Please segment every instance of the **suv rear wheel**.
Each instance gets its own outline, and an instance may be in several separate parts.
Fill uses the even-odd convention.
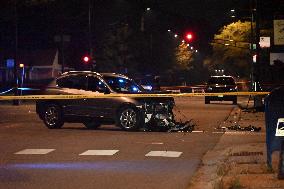
[[[47,104],[44,109],[42,117],[45,124],[49,129],[55,129],[60,128],[62,127],[64,123],[62,113],[61,107],[56,104]]]
[[[139,112],[135,107],[127,106],[122,108],[121,108],[119,112],[118,111],[117,121],[117,125],[123,129],[127,131],[135,131],[139,129],[141,125],[142,118]]]

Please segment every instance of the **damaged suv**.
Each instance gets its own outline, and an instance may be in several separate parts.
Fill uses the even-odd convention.
[[[123,129],[127,131],[133,131],[141,128],[154,127],[168,127],[168,123],[174,120],[173,112],[174,100],[172,97],[128,97],[127,95],[123,97],[118,97],[75,99],[36,100],[36,111],[39,116],[47,127],[51,129],[60,128],[63,126],[64,122],[83,123],[88,129],[94,129],[103,124],[115,124]],[[118,94],[145,94],[149,93],[131,79],[124,75],[112,73],[99,73],[88,71],[72,71],[63,74],[55,80],[46,88],[45,93],[49,95],[53,94],[58,95],[95,95]]]

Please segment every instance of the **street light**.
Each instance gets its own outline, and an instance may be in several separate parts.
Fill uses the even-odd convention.
[[[235,9],[231,9],[230,12],[230,17],[235,18],[236,17],[235,13]]]

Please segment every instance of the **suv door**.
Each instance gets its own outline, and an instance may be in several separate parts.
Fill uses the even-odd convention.
[[[109,116],[106,116],[109,114],[105,106],[111,104],[111,98],[88,98],[90,99],[86,99],[84,103],[89,115],[93,117],[105,118],[109,118]],[[96,95],[105,95],[105,93],[109,93],[111,91],[110,90],[104,82],[104,81],[99,78],[99,77],[92,75],[88,75],[87,78],[87,94]]]
[[[57,84],[62,90],[65,94],[73,94],[77,95],[84,94],[84,91],[86,91],[87,85],[87,76],[78,74],[76,75],[69,75],[65,77],[61,78],[59,78],[56,82]],[[83,99],[69,99],[60,101],[61,102],[64,113],[64,115],[72,115],[81,116],[86,114],[85,107],[84,109],[85,104],[85,100]]]

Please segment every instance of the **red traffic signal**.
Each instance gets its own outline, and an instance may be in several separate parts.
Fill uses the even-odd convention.
[[[87,63],[90,61],[90,57],[86,56],[84,56],[83,59],[84,62]]]
[[[192,41],[193,39],[193,34],[189,32],[188,34],[187,32],[185,37],[187,41]]]

